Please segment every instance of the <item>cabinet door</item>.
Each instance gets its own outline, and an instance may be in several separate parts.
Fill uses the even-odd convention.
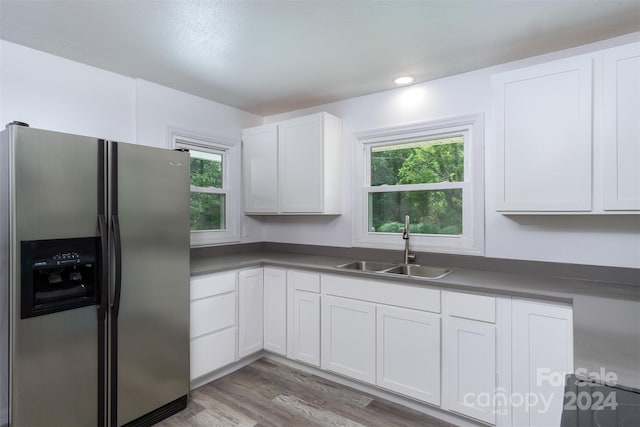
[[[322,368],[342,374],[366,382],[375,384],[376,368],[375,364],[376,342],[375,329],[376,325],[375,310],[375,304],[331,296],[325,296],[323,301],[322,316]]]
[[[293,326],[292,343],[293,351],[292,358],[318,367],[320,366],[320,294],[302,291],[293,291]]]
[[[447,321],[446,340],[444,356],[446,361],[445,381],[447,382],[447,401],[450,410],[472,417],[494,425],[496,420],[493,403],[496,386],[496,347],[495,326],[492,324],[453,317],[448,317]]]
[[[263,346],[263,271],[261,267],[257,269],[247,270],[239,272],[238,287],[238,334],[239,338],[238,347],[238,357],[241,358],[261,350]]]
[[[323,211],[323,119],[321,114],[316,114],[286,121],[279,124],[278,166],[279,170],[279,193],[280,211],[284,213],[319,213]]]
[[[244,213],[276,213],[278,209],[278,137],[277,126],[273,124],[243,130],[242,147],[244,195]]]
[[[236,353],[236,327],[231,327],[220,331],[205,335],[199,337],[191,340],[190,351],[190,379],[192,380],[212,372],[234,362]]]
[[[377,306],[377,385],[435,405],[440,405],[440,357],[441,321],[440,316],[413,310],[384,306]]]
[[[604,167],[605,181],[604,196],[605,210],[640,210],[640,43],[609,50],[604,56],[604,97],[603,122],[604,139]]]
[[[572,308],[565,306],[518,300],[512,300],[512,319],[513,323],[512,338],[513,351],[512,356],[512,395],[517,396],[539,396],[537,406],[520,405],[512,407],[513,425],[522,426],[541,426],[560,425],[563,403],[565,374],[573,372],[573,337]]]
[[[282,355],[286,355],[287,319],[287,291],[286,270],[266,267],[264,273],[264,349]]]
[[[494,76],[494,103],[496,119],[496,168],[497,172],[496,207],[498,211],[512,212],[527,211],[535,212],[590,211],[592,206],[591,197],[592,169],[592,58],[584,56],[569,60],[558,61],[504,73]]]

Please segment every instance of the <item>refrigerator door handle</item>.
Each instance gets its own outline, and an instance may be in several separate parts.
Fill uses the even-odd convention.
[[[100,260],[101,263],[100,268],[100,292],[98,310],[98,317],[100,321],[104,321],[106,319],[107,309],[109,305],[108,294],[108,234],[105,215],[99,215],[98,219],[100,238],[100,249],[101,253]]]
[[[118,318],[120,302],[122,279],[122,263],[120,226],[119,225],[118,215],[112,215],[112,226],[114,241],[114,265],[115,269],[114,286],[114,296],[112,306],[112,316],[115,320]]]
[[[98,219],[100,238],[100,271],[98,315],[98,402],[97,427],[106,427],[106,382],[107,378],[106,341],[106,325],[107,311],[109,306],[108,293],[108,230],[105,215],[99,214]]]

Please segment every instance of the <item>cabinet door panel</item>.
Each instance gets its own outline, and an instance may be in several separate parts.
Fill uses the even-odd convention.
[[[496,120],[497,154],[497,195],[496,206],[498,211],[590,211],[592,206],[591,200],[592,150],[592,61],[590,57],[580,57],[574,59],[554,62],[500,74],[494,78],[494,96]]]
[[[190,357],[190,376],[191,380],[212,372],[235,361],[236,335],[236,328],[232,327],[212,334],[205,335],[201,337],[191,340]]]
[[[336,372],[363,381],[375,384],[375,354],[376,350],[375,339],[375,304],[329,296],[325,296],[323,301],[322,330],[322,368]]]
[[[496,387],[496,347],[495,326],[491,324],[459,318],[451,317],[447,319],[447,345],[445,355],[447,362],[446,380],[448,385],[448,403],[451,410],[480,420],[491,424],[495,424],[495,414],[492,402]]]
[[[264,268],[264,348],[269,351],[286,356],[287,318],[287,290],[286,271],[282,269],[268,268]]]
[[[440,316],[413,310],[383,306],[377,306],[377,385],[421,400],[436,405],[440,405],[440,355],[441,321]]]
[[[564,375],[573,371],[573,338],[572,311],[570,307],[518,300],[514,300],[512,306],[513,332],[512,340],[513,350],[512,362],[513,366],[512,377],[513,393],[522,396],[537,395],[550,402],[548,410],[541,403],[535,407],[518,406],[513,408],[513,424],[532,427],[539,426],[559,425],[563,407],[564,381],[557,382],[556,378],[564,378]]]
[[[605,210],[640,210],[640,43],[613,49],[604,55],[604,136]]]
[[[241,358],[263,349],[263,272],[262,268],[243,271],[239,272],[238,288],[238,326],[239,330],[238,355]]]
[[[226,294],[214,296],[192,301],[190,305],[190,337],[194,338],[199,336],[235,325],[236,317],[236,295],[234,291]]]
[[[293,335],[292,339],[293,355],[294,359],[316,366],[320,366],[320,295],[313,293],[301,291],[294,291],[293,300]]]
[[[282,122],[279,126],[279,147],[278,157],[279,165],[279,187],[280,211],[284,213],[321,213],[323,208],[323,132],[321,115],[314,115]]]
[[[276,125],[267,125],[257,128],[253,128],[245,130],[242,137],[243,151],[242,156],[243,162],[244,204],[244,212],[249,213],[276,213],[278,209],[278,136]]]

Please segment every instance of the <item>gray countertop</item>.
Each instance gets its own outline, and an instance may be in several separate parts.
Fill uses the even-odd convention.
[[[542,274],[520,274],[452,267],[454,271],[441,279],[433,280],[412,278],[380,273],[356,271],[337,268],[341,264],[359,260],[354,258],[286,252],[260,250],[191,258],[191,274],[195,275],[262,266],[271,266],[306,269],[320,272],[404,283],[410,286],[423,285],[448,290],[456,290],[500,296],[550,300],[572,304],[573,310],[574,340],[574,369],[582,368],[595,373],[602,368],[617,375],[621,384],[640,389],[640,285],[615,283],[604,280],[588,280],[546,276]]]
[[[553,277],[531,276],[508,273],[463,269],[453,267],[453,271],[443,278],[434,280],[399,276],[390,274],[341,269],[336,266],[358,260],[350,258],[280,252],[268,252],[261,251],[202,258],[191,259],[191,275],[197,275],[235,269],[255,267],[266,265],[287,268],[299,268],[312,270],[324,273],[334,273],[366,278],[385,280],[416,285],[427,285],[452,290],[460,290],[501,295],[549,299],[571,303],[576,295],[596,297],[628,299],[640,301],[640,287],[613,283]]]

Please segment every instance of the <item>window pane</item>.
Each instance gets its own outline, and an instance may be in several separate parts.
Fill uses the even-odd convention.
[[[225,229],[225,195],[221,194],[198,193],[192,192],[190,195],[190,220],[191,230],[220,230]]]
[[[209,187],[222,188],[223,184],[222,179],[222,155],[219,154],[190,150],[190,163],[191,185],[202,187]]]
[[[371,186],[406,184],[437,183],[442,182],[460,182],[464,180],[464,136],[455,136],[445,138],[416,142],[407,143],[371,148]]]
[[[395,192],[383,192],[369,193],[369,232],[399,233],[403,231],[405,214],[410,216],[410,233],[419,234],[462,235],[462,189],[451,189],[449,190],[415,191]]]

